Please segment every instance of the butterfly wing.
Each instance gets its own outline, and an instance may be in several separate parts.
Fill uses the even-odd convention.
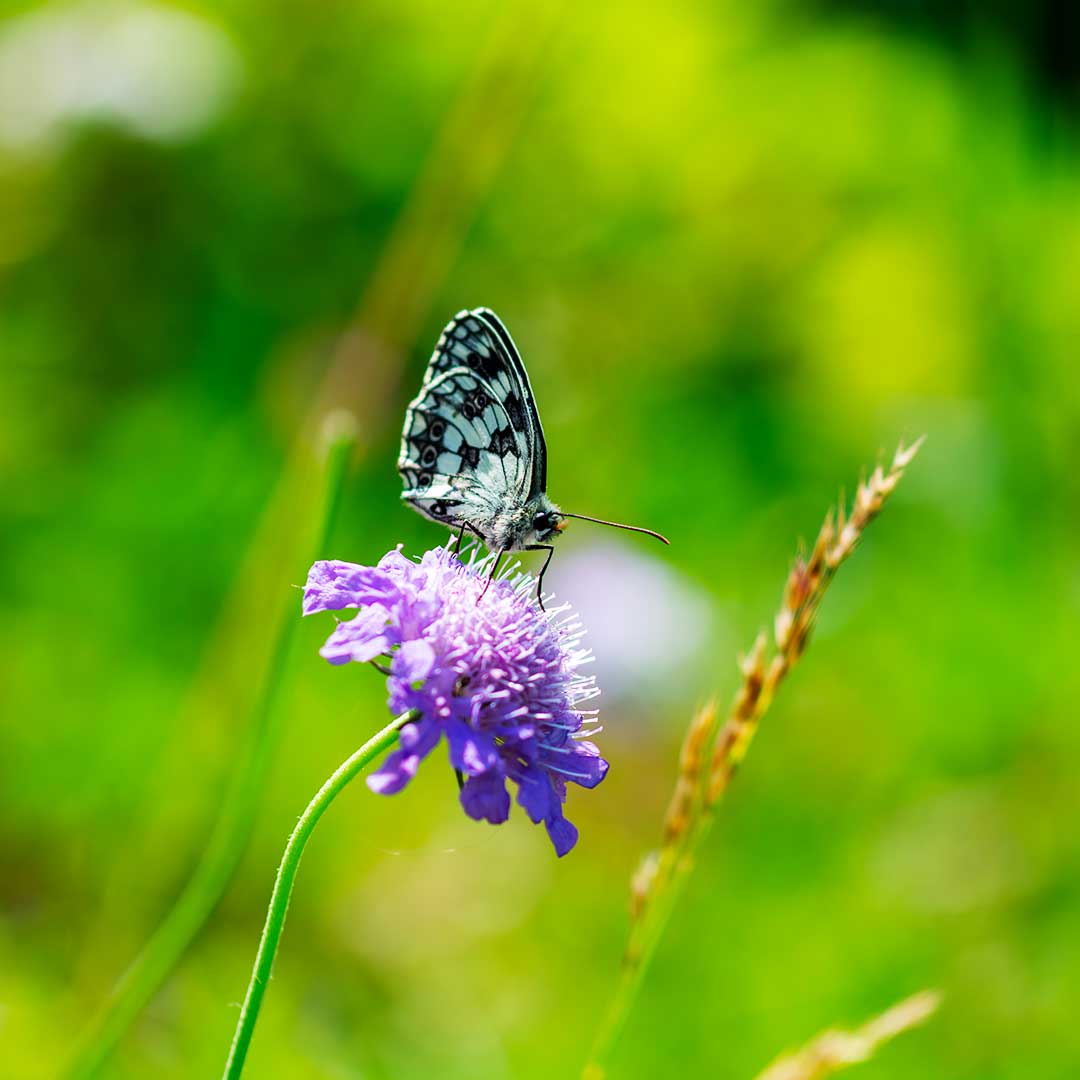
[[[406,486],[402,497],[426,516],[454,527],[467,522],[486,534],[485,526],[498,514],[523,504],[546,486],[546,448],[531,388],[518,352],[501,321],[487,308],[458,313],[443,331],[429,363],[421,391],[407,409],[398,466]]]
[[[477,308],[470,314],[487,329],[487,345],[494,341],[498,363],[488,363],[488,369],[499,386],[505,387],[507,394],[504,402],[511,425],[526,437],[530,461],[528,498],[546,492],[547,451],[544,435],[531,385],[519,353],[507,329],[495,313],[487,308]],[[466,331],[461,344],[474,340],[472,327],[466,325]]]

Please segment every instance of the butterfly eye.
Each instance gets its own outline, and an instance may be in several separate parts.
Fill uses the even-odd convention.
[[[435,420],[430,427],[430,436],[434,439],[440,439],[443,435],[445,431],[445,423],[441,420]]]
[[[434,464],[437,457],[437,452],[434,446],[429,444],[424,449],[421,456],[421,463],[426,466],[430,466]]]

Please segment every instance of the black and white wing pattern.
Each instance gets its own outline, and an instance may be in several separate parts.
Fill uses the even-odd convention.
[[[546,445],[529,381],[516,347],[499,318],[487,308],[459,312],[444,329],[430,360],[421,390],[406,412],[398,468],[406,484],[402,498],[425,515],[452,528],[467,522],[487,536],[486,526],[499,515],[515,510],[546,489]]]

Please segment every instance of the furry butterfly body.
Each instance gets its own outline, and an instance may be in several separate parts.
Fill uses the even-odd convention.
[[[423,515],[459,533],[473,532],[494,552],[547,550],[550,560],[551,541],[565,526],[567,517],[599,520],[562,512],[547,495],[547,449],[535,399],[522,360],[505,326],[489,308],[460,311],[444,329],[431,357],[420,392],[407,408],[398,465],[404,483],[403,500]],[[648,530],[608,523],[665,539]]]

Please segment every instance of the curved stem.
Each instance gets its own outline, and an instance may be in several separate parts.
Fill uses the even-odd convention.
[[[297,870],[308,839],[319,819],[340,791],[377,755],[396,741],[401,727],[416,716],[410,712],[397,717],[342,763],[323,785],[302,814],[288,841],[280,864],[254,966],[224,1072],[225,1080],[232,1080],[241,1074],[279,943]]]

